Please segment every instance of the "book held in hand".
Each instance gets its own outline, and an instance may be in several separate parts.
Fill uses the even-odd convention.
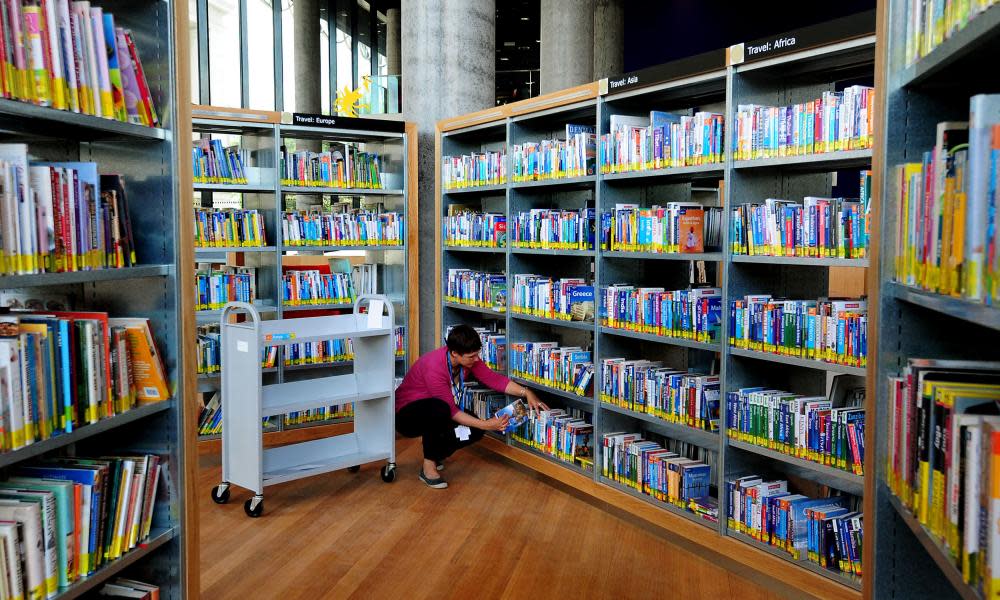
[[[517,399],[495,413],[495,417],[500,418],[505,415],[509,416],[509,420],[506,428],[504,429],[503,434],[511,433],[528,420],[529,414],[527,405],[521,400]]]

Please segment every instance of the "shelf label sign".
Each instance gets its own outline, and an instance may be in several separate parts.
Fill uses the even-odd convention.
[[[870,10],[822,23],[793,30],[783,34],[736,44],[729,47],[729,65],[735,65],[782,55],[811,48],[848,40],[873,34],[875,30],[875,10]]]
[[[370,118],[345,117],[330,115],[303,113],[292,113],[288,122],[287,112],[283,121],[290,125],[358,131],[370,131],[394,133],[405,133],[405,125],[404,121]]]
[[[282,333],[280,334],[266,334],[264,337],[266,342],[277,341],[285,341],[297,338],[295,333]]]

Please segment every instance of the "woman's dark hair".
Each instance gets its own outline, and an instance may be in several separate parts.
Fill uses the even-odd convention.
[[[449,351],[462,355],[481,350],[482,343],[478,333],[469,325],[462,324],[453,327],[447,337],[446,344]]]

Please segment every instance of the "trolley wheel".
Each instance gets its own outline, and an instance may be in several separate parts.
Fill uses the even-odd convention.
[[[224,482],[212,488],[211,495],[212,500],[217,504],[226,504],[230,498],[230,488],[229,484]]]
[[[244,509],[247,515],[252,518],[258,518],[263,512],[263,496],[254,496],[246,501],[244,504]]]
[[[361,466],[360,465],[356,465],[355,466],[347,467],[349,468],[347,470],[351,473],[356,473],[360,471]]]
[[[381,477],[384,482],[389,483],[393,482],[395,479],[395,470],[396,466],[394,463],[390,463],[382,467],[381,472]]]

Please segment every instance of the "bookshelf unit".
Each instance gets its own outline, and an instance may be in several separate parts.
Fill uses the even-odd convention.
[[[293,305],[282,302],[282,274],[287,268],[303,261],[297,257],[334,256],[360,257],[362,262],[378,264],[377,290],[395,303],[396,325],[404,328],[404,355],[395,357],[398,378],[417,354],[416,292],[408,286],[418,273],[415,257],[410,255],[417,235],[415,188],[411,164],[416,148],[410,141],[415,132],[412,124],[385,125],[376,121],[366,128],[364,119],[337,119],[344,127],[332,128],[294,125],[289,114],[200,106],[194,106],[193,135],[226,136],[224,145],[232,144],[238,137],[240,146],[251,151],[248,185],[196,184],[193,191],[200,194],[201,206],[212,207],[214,197],[224,192],[227,208],[237,198],[241,207],[259,210],[264,215],[266,247],[195,248],[196,260],[256,267],[257,299],[254,304],[266,320],[313,316],[352,309],[354,304],[328,303]],[[282,238],[282,215],[294,200],[295,210],[322,209],[324,197],[333,205],[341,198],[351,198],[356,209],[361,199],[384,203],[385,211],[401,213],[404,221],[404,238],[401,246],[292,245]],[[384,158],[383,189],[361,189],[286,185],[279,175],[282,146],[316,149],[325,142],[358,142]],[[286,424],[282,417],[274,417],[264,426],[265,445],[280,444],[317,435],[335,435],[354,420],[349,417]],[[350,372],[354,361],[346,360],[325,363],[285,365],[280,349],[276,367],[261,369],[265,383],[281,383]],[[198,375],[198,390],[202,393],[218,391],[221,380],[219,372]],[[196,311],[198,323],[218,322],[222,310]],[[216,449],[219,434],[199,435],[203,448]]]
[[[189,128],[190,115],[176,99],[188,97],[187,3],[103,2],[101,7],[113,14],[116,25],[131,30],[162,126],[153,128],[6,99],[0,100],[0,126],[4,143],[26,143],[30,161],[76,161],[96,163],[99,174],[123,174],[139,264],[131,268],[1,276],[0,290],[18,292],[37,299],[55,297],[68,299],[71,309],[102,311],[113,317],[148,318],[166,370],[170,395],[166,400],[140,406],[90,424],[77,424],[71,433],[64,433],[0,454],[0,467],[6,480],[10,468],[39,458],[63,456],[104,456],[137,449],[163,457],[163,474],[149,539],[91,574],[59,589],[54,598],[65,600],[84,596],[119,574],[157,584],[166,597],[198,597],[198,536],[191,463],[194,436],[186,425],[192,421],[186,398],[193,389],[192,355],[193,331],[184,326],[194,305],[188,287],[179,283],[191,278],[191,207],[179,199],[190,180],[189,151],[179,150],[178,133]]]
[[[882,67],[877,84],[885,90],[879,125],[883,134],[878,138],[874,160],[883,179],[877,186],[882,195],[877,218],[882,239],[868,276],[873,305],[877,306],[877,362],[869,365],[868,396],[871,410],[877,410],[877,428],[867,433],[879,474],[871,483],[866,514],[873,514],[877,529],[870,544],[866,537],[866,555],[876,557],[866,568],[873,573],[870,592],[871,597],[922,597],[975,599],[983,597],[976,587],[965,582],[961,570],[939,540],[888,487],[890,405],[887,378],[899,374],[909,358],[982,361],[995,361],[1000,337],[1000,311],[997,307],[936,293],[893,281],[898,207],[892,179],[897,165],[920,161],[923,153],[935,147],[936,124],[947,121],[969,121],[971,95],[1000,92],[996,78],[984,75],[1000,56],[1000,6],[993,5],[913,64],[905,66],[905,2],[883,2],[878,25],[887,43],[881,53]]]
[[[844,171],[870,169],[873,152],[868,149],[761,160],[733,161],[727,137],[723,162],[625,173],[600,173],[593,177],[445,190],[438,172],[438,305],[436,331],[442,343],[447,326],[463,322],[477,327],[496,322],[507,332],[508,356],[511,343],[530,340],[589,346],[594,355],[595,382],[600,382],[600,360],[613,357],[658,360],[673,368],[721,375],[720,431],[707,431],[602,401],[598,384],[587,398],[514,377],[534,389],[550,406],[579,408],[594,417],[596,466],[593,473],[540,454],[513,441],[490,438],[485,443],[492,450],[625,511],[670,530],[681,540],[754,570],[792,595],[860,598],[863,580],[822,568],[727,528],[724,483],[727,476],[754,472],[800,482],[810,491],[824,485],[865,498],[874,474],[870,455],[863,476],[727,437],[724,394],[749,385],[767,385],[802,394],[826,394],[828,382],[835,373],[864,378],[867,369],[729,347],[729,299],[753,293],[812,300],[831,293],[835,279],[862,280],[870,259],[797,258],[734,255],[729,241],[729,205],[778,197],[800,202],[803,196],[831,196]],[[802,102],[851,84],[873,85],[876,53],[875,37],[869,29],[848,40],[828,42],[767,59],[728,65],[728,53],[663,71],[670,75],[643,84],[609,91],[606,80],[592,85],[593,101],[576,88],[438,123],[437,157],[495,149],[544,136],[559,137],[566,123],[590,123],[595,105],[598,137],[610,130],[610,115],[648,115],[651,109],[691,115],[698,111],[724,114],[728,133],[738,104],[757,103],[778,105]],[[595,251],[453,248],[443,246],[441,224],[450,203],[468,204],[472,198],[493,199],[489,210],[500,211],[506,198],[509,247],[511,216],[526,208],[594,206],[598,215],[624,202],[646,207],[675,200],[723,207],[721,245],[695,255],[616,251],[599,247]],[[710,342],[615,329],[601,323],[559,322],[511,312],[497,313],[441,301],[449,267],[499,272],[505,266],[510,294],[515,273],[535,273],[554,277],[592,277],[596,290],[614,283],[681,289],[701,284],[722,288],[722,336]],[[710,523],[685,509],[658,500],[603,476],[600,467],[600,435],[611,431],[640,432],[685,443],[716,453],[711,493],[718,491],[720,523]]]

